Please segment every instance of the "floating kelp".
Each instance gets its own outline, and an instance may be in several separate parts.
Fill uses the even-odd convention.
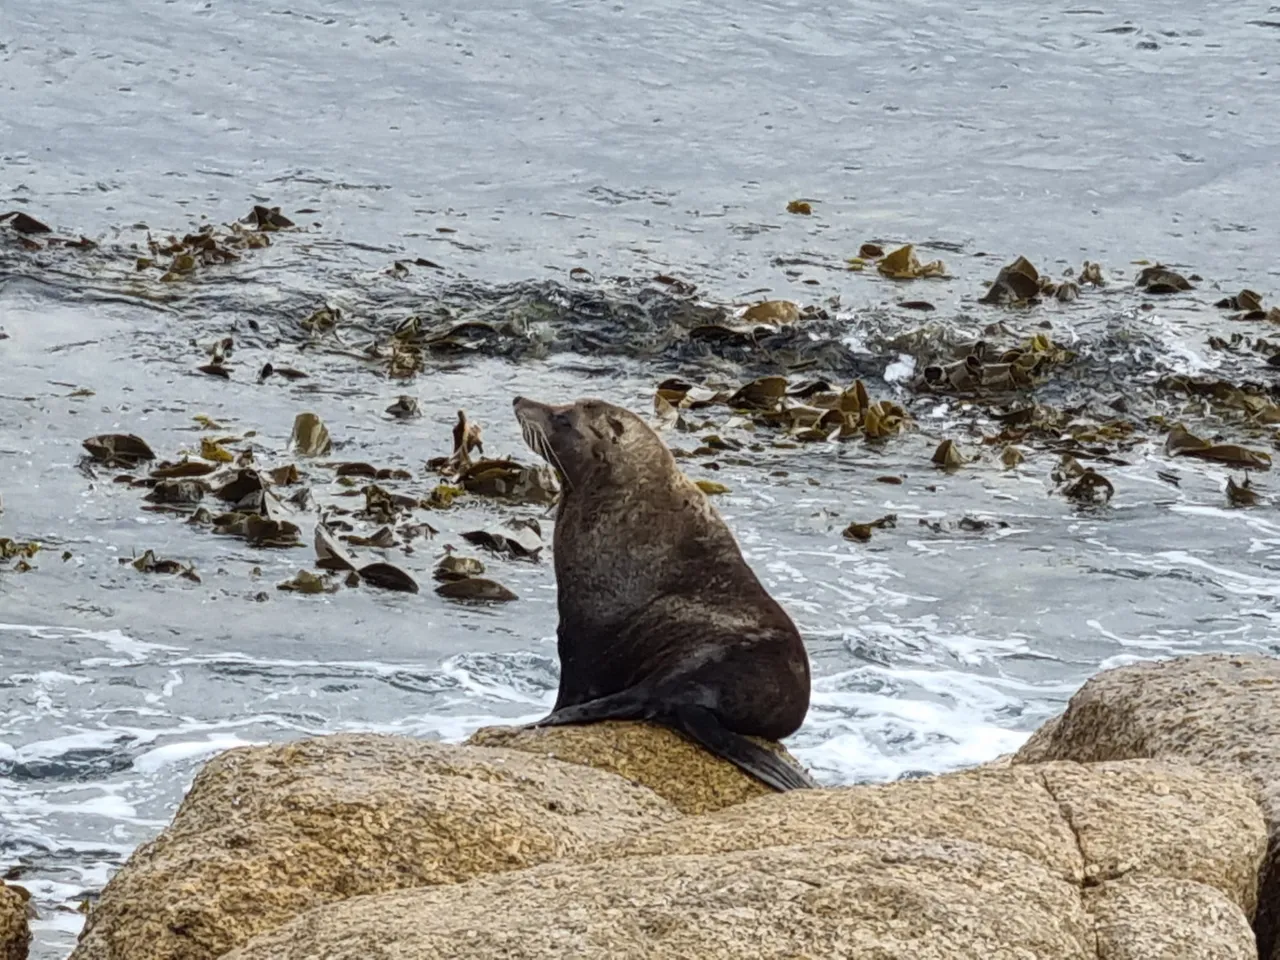
[[[916,256],[914,245],[908,244],[882,257],[877,264],[877,270],[884,276],[897,280],[904,280],[946,276],[944,264],[939,259],[922,264]]]
[[[1079,298],[1080,294],[1080,289],[1078,284],[1070,280],[1064,280],[1052,285],[1052,293],[1059,302],[1070,302]]]
[[[211,224],[205,224],[197,231],[179,238],[173,234],[161,241],[148,234],[147,243],[151,257],[137,258],[135,266],[139,272],[154,267],[164,270],[161,281],[170,283],[191,278],[200,268],[236,262],[244,251],[269,246],[270,242],[265,233],[274,228],[255,225],[258,229],[248,229],[243,221],[229,224],[225,229],[220,229]],[[167,265],[162,264],[162,258],[169,258]]]
[[[699,479],[694,481],[695,485],[705,494],[711,496],[725,494],[730,492],[730,488],[724,484],[712,480],[704,479]]]
[[[264,382],[273,375],[283,377],[287,380],[292,381],[308,378],[309,374],[292,367],[274,365],[273,363],[267,361],[261,369],[258,377],[259,383]]]
[[[386,408],[385,412],[394,418],[400,420],[414,419],[421,416],[418,401],[414,397],[407,395],[400,395],[395,402]]]
[[[42,222],[22,211],[11,211],[0,215],[0,223],[7,223],[12,229],[21,234],[28,235],[51,233],[51,228]]]
[[[467,492],[462,488],[454,485],[442,483],[435,485],[423,504],[428,508],[441,510],[450,508],[458,497],[463,495]]]
[[[314,595],[337,592],[339,585],[327,577],[305,570],[300,570],[292,579],[277,584],[278,590],[306,595]]]
[[[300,546],[300,529],[295,523],[281,519],[272,519],[259,514],[233,511],[212,518],[213,532],[220,535],[242,538],[254,547],[281,548]]]
[[[1256,505],[1259,501],[1259,497],[1257,493],[1252,487],[1250,479],[1246,475],[1241,483],[1237,484],[1233,477],[1228,477],[1226,488],[1226,493],[1229,505],[1233,507],[1243,507]]]
[[[842,536],[846,539],[858,542],[867,542],[871,539],[873,530],[895,528],[897,521],[897,514],[889,514],[877,519],[866,523],[856,522],[850,523],[842,532]]]
[[[1082,266],[1078,281],[1082,285],[1090,285],[1096,287],[1101,287],[1106,286],[1107,282],[1101,268],[1101,264],[1097,262],[1085,261]]]
[[[1026,304],[1036,301],[1041,294],[1041,277],[1038,271],[1025,257],[1019,256],[1015,261],[1001,268],[987,292],[978,302],[985,304]]]
[[[358,572],[362,580],[372,585],[385,589],[402,592],[419,593],[419,587],[416,581],[406,572],[392,564],[384,562],[375,562],[360,568]]]
[[[395,533],[389,525],[380,526],[371,536],[364,536],[353,534],[346,535],[341,538],[352,546],[365,547],[372,547],[382,549],[390,549],[396,546]]]
[[[179,462],[162,462],[150,471],[150,477],[159,480],[196,478],[206,476],[217,470],[218,465],[200,460],[194,460],[184,456]]]
[[[931,462],[936,466],[948,470],[954,470],[969,462],[967,458],[963,455],[957,445],[950,439],[945,439],[936,448],[931,458]]]
[[[263,493],[268,487],[267,483],[259,472],[253,468],[241,468],[232,473],[225,482],[214,490],[214,495],[220,499],[235,504],[239,504],[254,495]]]
[[[194,505],[201,501],[208,490],[208,485],[197,479],[159,480],[143,499],[153,503],[175,505]]]
[[[1079,298],[1079,284],[1070,278],[1059,281],[1055,281],[1039,272],[1025,257],[1019,256],[1016,260],[1002,268],[984,296],[979,299],[979,303],[1024,306],[1038,303],[1042,297],[1053,297],[1062,302],[1069,302]]]
[[[142,573],[168,575],[178,575],[199,584],[201,579],[194,569],[194,565],[185,565],[178,561],[158,558],[152,550],[147,549],[142,556],[134,558],[120,558],[118,563],[132,565],[134,569]]]
[[[1170,430],[1165,443],[1165,452],[1171,456],[1189,456],[1249,469],[1270,470],[1272,459],[1270,454],[1235,444],[1214,444],[1193,434],[1181,424],[1177,424]]]
[[[379,470],[371,464],[363,462],[346,462],[333,465],[336,477],[363,477],[374,479],[378,477]]]
[[[5,537],[0,537],[0,561],[17,560],[10,569],[16,572],[24,573],[34,569],[28,561],[34,558],[42,548],[40,543],[33,541],[20,541]]]
[[[461,580],[446,581],[435,588],[435,592],[440,596],[449,599],[466,602],[510,602],[518,599],[517,595],[501,584],[488,579],[477,577],[469,577]]]
[[[1193,289],[1192,284],[1182,275],[1159,264],[1144,267],[1136,279],[1135,285],[1149,293],[1156,294],[1169,294]]]
[[[235,459],[235,455],[214,438],[201,438],[199,456],[203,459],[216,463],[232,463]]]
[[[396,341],[392,344],[390,356],[388,362],[388,376],[392,379],[408,379],[413,377],[422,370],[424,361],[422,349],[417,344]]]
[[[708,420],[700,424],[685,417],[685,411],[708,411],[720,405],[750,418],[733,417],[721,426],[722,431],[732,427],[753,430],[758,426],[784,430],[789,441],[816,442],[860,436],[873,440],[893,435],[906,428],[908,421],[904,408],[889,401],[871,401],[863,381],[857,380],[844,391],[837,391],[825,380],[809,381],[791,389],[785,376],[772,375],[749,382],[731,393],[695,387],[687,382],[673,379],[660,384],[655,395],[655,411],[678,429],[687,432],[703,429],[714,421]],[[703,436],[703,444],[692,455],[722,450],[740,450],[744,444],[720,432]]]
[[[339,542],[332,532],[324,523],[317,523],[314,532],[314,546],[317,557],[317,566],[322,569],[334,571],[351,571],[357,568],[356,562]]]
[[[760,378],[744,385],[732,394],[725,403],[733,409],[758,410],[776,410],[787,392],[787,378],[780,376],[770,376]]]
[[[455,455],[467,457],[474,451],[483,455],[482,429],[479,424],[469,420],[464,410],[458,409],[457,414],[457,421],[454,426],[452,435]]]
[[[231,374],[230,369],[220,360],[197,367],[197,371],[205,374],[223,379],[231,379]]]
[[[1012,444],[1007,444],[1001,452],[1001,461],[1005,469],[1011,469],[1021,464],[1025,458],[1021,450],[1016,446]]]
[[[1084,504],[1108,502],[1114,494],[1114,487],[1110,481],[1090,467],[1084,467],[1074,458],[1068,455],[1062,458],[1052,475],[1052,479],[1060,485],[1060,491],[1067,499]]]
[[[289,228],[295,226],[294,222],[282,214],[279,206],[269,208],[261,205],[256,205],[240,222],[255,225],[260,231],[271,232]]]
[[[1030,388],[1053,368],[1076,358],[1074,353],[1058,344],[1045,334],[1036,334],[1016,346],[996,354],[986,341],[979,340],[969,346],[969,352],[960,359],[947,363],[928,364],[911,382],[913,389],[926,392],[963,395],[980,394],[998,394]]]
[[[1249,289],[1243,289],[1240,293],[1217,301],[1215,306],[1222,309],[1242,311],[1246,314],[1261,313],[1263,309],[1263,300],[1261,294]]]
[[[434,579],[441,581],[454,581],[483,575],[485,571],[484,564],[476,558],[449,553],[438,563],[433,572]]]
[[[746,323],[778,326],[795,323],[800,319],[801,313],[799,306],[793,302],[784,300],[770,300],[757,303],[746,309],[741,316],[741,320]]]
[[[302,456],[315,457],[324,456],[330,452],[332,444],[328,429],[320,418],[314,413],[306,412],[296,415],[290,438],[290,447]]]
[[[130,434],[105,434],[86,439],[82,444],[95,461],[110,467],[136,468],[142,462],[156,459],[154,452],[141,438]]]
[[[542,465],[527,466],[510,459],[483,459],[469,465],[458,475],[457,480],[468,493],[483,496],[501,498],[520,503],[551,504],[558,494],[558,486],[553,469]]]
[[[994,521],[968,515],[965,515],[954,521],[944,519],[940,520],[922,518],[918,519],[918,525],[926,528],[935,534],[950,535],[957,533],[985,533],[995,529],[1004,529],[1009,526],[1008,522],[1002,520]]]
[[[342,312],[340,308],[324,305],[314,310],[306,317],[298,322],[301,329],[310,334],[321,334],[332,330],[342,321]]]
[[[537,561],[542,549],[540,544],[535,545],[534,538],[522,535],[517,529],[509,530],[475,530],[462,533],[460,537],[467,542],[491,551],[496,554],[511,559],[520,560]]]
[[[421,501],[415,497],[390,491],[376,484],[369,484],[360,489],[365,498],[365,508],[356,515],[379,524],[392,524],[402,512],[422,506]]]
[[[786,209],[788,213],[800,215],[810,215],[812,212],[812,207],[810,202],[797,199],[789,202]]]
[[[1163,377],[1157,383],[1157,387],[1164,390],[1173,391],[1208,400],[1215,413],[1221,415],[1231,412],[1238,412],[1250,423],[1269,426],[1280,424],[1280,405],[1273,400],[1266,388],[1258,384],[1238,385],[1219,379],[1177,374]]]
[[[273,484],[280,486],[289,486],[300,482],[301,476],[297,467],[294,463],[285,465],[268,470],[267,474]]]

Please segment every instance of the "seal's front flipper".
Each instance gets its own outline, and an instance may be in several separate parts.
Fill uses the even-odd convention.
[[[820,785],[804,771],[745,737],[726,729],[712,712],[701,707],[679,706],[669,709],[656,719],[681,732],[711,752],[731,762],[746,772],[779,791],[816,788]]]
[[[634,690],[626,690],[582,703],[564,707],[554,711],[546,717],[531,724],[531,728],[587,723],[605,720],[637,720],[650,719],[652,712],[651,703],[644,694]]]

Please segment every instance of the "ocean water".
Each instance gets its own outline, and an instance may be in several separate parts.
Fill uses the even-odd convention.
[[[826,305],[842,328],[837,343],[876,362],[871,392],[908,402],[912,333],[931,322],[963,340],[998,318],[972,302],[1000,264],[1021,253],[1056,274],[1088,257],[1131,279],[1134,259],[1161,260],[1203,277],[1196,291],[1143,310],[1127,283],[1008,322],[1045,323],[1082,355],[1075,388],[1136,395],[1162,373],[1239,376],[1242,362],[1206,346],[1227,324],[1211,302],[1244,286],[1280,296],[1274,239],[1280,9],[1263,3],[821,3],[601,2],[290,3],[5,0],[0,13],[0,213],[17,208],[101,247],[79,258],[0,247],[0,535],[45,543],[30,573],[0,570],[0,864],[36,894],[36,960],[67,955],[90,899],[135,846],[162,830],[201,763],[228,747],[340,730],[377,730],[458,741],[483,724],[526,722],[549,709],[556,685],[554,579],[548,562],[485,561],[520,601],[491,609],[362,589],[309,598],[274,589],[313,560],[311,550],[256,550],[146,509],[139,492],[78,470],[82,439],[101,432],[138,432],[165,458],[199,440],[198,414],[253,437],[260,461],[283,464],[293,416],[305,408],[325,418],[342,458],[408,469],[422,487],[424,460],[446,454],[457,409],[484,425],[486,450],[528,458],[509,410],[515,393],[554,400],[594,393],[648,412],[655,382],[671,374],[734,380],[733,364],[710,354],[673,367],[648,353],[551,346],[516,357],[472,356],[397,383],[355,358],[307,351],[288,324],[326,302],[369,329],[455,283],[475,297],[524,280],[592,289],[612,278],[678,274],[722,302],[773,296]],[[1116,491],[1106,509],[1082,509],[1053,494],[1052,457],[941,474],[927,460],[943,435],[974,439],[964,407],[941,400],[912,406],[918,430],[880,449],[830,443],[697,469],[731,488],[716,500],[753,566],[802,627],[816,674],[810,718],[789,744],[825,783],[878,781],[983,762],[1013,749],[1097,670],[1139,659],[1219,649],[1279,651],[1280,523],[1272,507],[1226,508],[1227,468],[1165,457],[1156,438],[1104,468]],[[239,217],[260,201],[279,206],[305,228],[188,291],[149,296],[113,262],[146,237]],[[914,241],[946,261],[953,279],[915,286],[939,308],[927,318],[893,308],[901,290],[844,262],[869,240]],[[485,504],[431,516],[441,532],[396,561],[425,583],[445,544],[506,514]],[[202,582],[147,576],[118,561],[149,549],[196,564]],[[191,374],[209,341],[236,336],[232,382]],[[840,538],[845,524],[894,513],[898,524],[860,545]],[[269,359],[311,371],[308,381],[257,383],[247,374]],[[402,392],[420,400],[422,419],[396,423],[381,413]],[[391,288],[383,270],[418,256],[437,263]],[[784,212],[797,197],[812,201],[812,217]]]

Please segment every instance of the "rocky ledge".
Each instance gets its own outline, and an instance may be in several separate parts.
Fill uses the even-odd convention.
[[[898,783],[774,794],[660,727],[622,723],[538,731],[486,730],[459,747],[376,735],[338,735],[224,753],[203,768],[168,829],[133,854],[93,908],[72,960],[336,960],[458,958],[777,958],[847,956],[891,958],[1089,958],[1257,958],[1276,960],[1274,928],[1279,896],[1274,840],[1280,808],[1280,661],[1261,657],[1204,656],[1124,668],[1098,675],[1008,763]],[[0,886],[0,960],[23,957],[26,944],[7,932],[5,889]]]
[[[31,937],[28,922],[28,907],[29,895],[24,888],[6,885],[5,881],[0,878],[0,960],[26,960]]]

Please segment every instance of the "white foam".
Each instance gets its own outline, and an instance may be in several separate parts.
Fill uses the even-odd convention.
[[[195,759],[208,757],[236,747],[265,744],[267,741],[259,739],[244,739],[233,734],[209,734],[204,741],[181,741],[154,748],[136,757],[131,768],[140,773],[156,773],[167,767]]]

